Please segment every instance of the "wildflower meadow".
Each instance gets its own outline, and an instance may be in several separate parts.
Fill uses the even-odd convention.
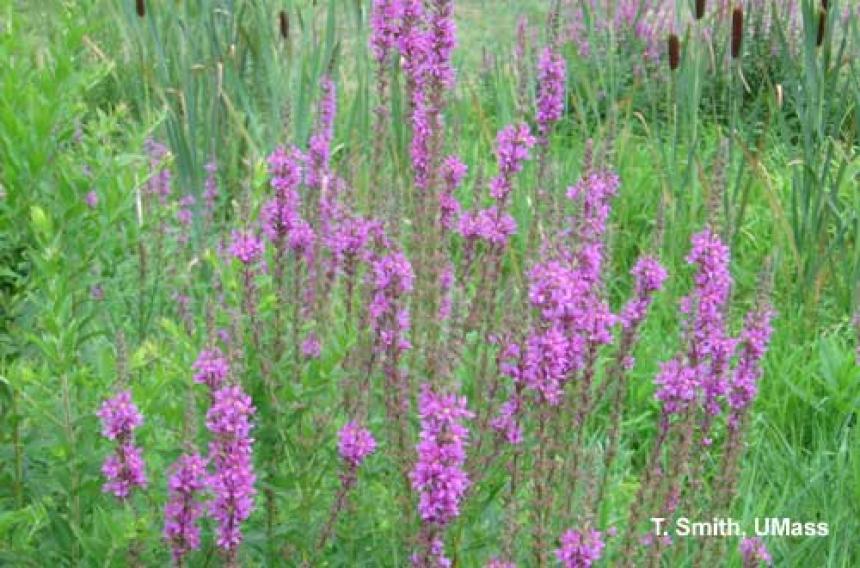
[[[357,567],[857,567],[860,556],[860,5],[852,0],[0,0],[0,566]]]

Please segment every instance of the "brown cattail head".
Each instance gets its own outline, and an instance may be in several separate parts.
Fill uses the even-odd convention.
[[[136,0],[136,9],[137,15],[141,18],[145,17],[146,11],[145,0]]]
[[[819,14],[818,27],[817,33],[816,46],[820,47],[823,43],[825,36],[826,31],[827,11],[826,7],[819,10]]]
[[[705,13],[706,1],[704,0],[696,0],[695,7],[695,16],[696,20],[700,20],[704,18]]]
[[[731,54],[732,58],[736,59],[740,56],[741,52],[743,36],[743,8],[739,5],[733,9],[732,16]]]
[[[281,10],[279,13],[279,24],[281,37],[285,40],[289,40],[290,25],[289,16],[285,10]]]
[[[668,53],[670,70],[675,71],[680,66],[680,42],[678,36],[675,34],[670,34],[668,38]]]

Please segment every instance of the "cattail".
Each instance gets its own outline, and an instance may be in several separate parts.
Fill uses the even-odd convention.
[[[145,17],[146,11],[145,0],[136,0],[136,9],[137,15],[141,18]]]
[[[829,0],[821,0],[821,6],[824,11],[825,9],[825,11],[829,9]]]
[[[280,34],[284,40],[289,40],[290,25],[289,16],[285,10],[281,10],[279,13]]]
[[[675,34],[670,34],[668,38],[668,52],[670,69],[673,71],[677,70],[680,64],[680,42],[678,36]]]
[[[731,55],[733,59],[737,59],[741,53],[743,34],[743,8],[740,6],[736,6],[733,11],[732,16]]]
[[[826,1],[822,2],[823,8],[819,12],[819,16],[816,46],[820,47],[823,43],[825,35],[826,30],[827,10]]]
[[[705,8],[706,4],[705,0],[696,0],[695,9],[695,16],[696,20],[700,20],[704,18],[705,12]]]

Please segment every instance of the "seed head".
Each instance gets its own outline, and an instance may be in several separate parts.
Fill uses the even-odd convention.
[[[680,64],[680,42],[678,36],[675,34],[670,34],[668,38],[668,50],[670,70],[673,71],[677,70]]]
[[[737,59],[741,53],[743,34],[743,19],[744,21],[743,8],[739,5],[734,8],[732,15],[732,25],[731,48],[731,55],[733,59]]]

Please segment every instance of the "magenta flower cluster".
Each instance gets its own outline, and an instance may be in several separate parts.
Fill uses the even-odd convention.
[[[371,31],[369,43],[374,59],[380,64],[386,61],[392,49],[396,46],[403,9],[401,0],[373,0],[370,19]]]
[[[602,533],[596,530],[574,530],[570,529],[563,533],[560,540],[560,546],[556,551],[556,556],[561,565],[565,568],[589,568],[601,558],[605,546]]]
[[[322,185],[328,178],[330,174],[331,145],[334,133],[334,120],[336,112],[336,86],[329,76],[325,74],[320,81],[321,97],[318,104],[315,129],[310,138],[308,148],[308,160],[309,164],[306,181],[309,188],[316,190],[322,189]],[[321,194],[320,199],[324,198]]]
[[[565,87],[567,70],[565,59],[551,47],[546,47],[541,53],[538,63],[538,88],[536,118],[541,144],[548,145],[548,137],[552,127],[563,115],[565,100]]]
[[[508,125],[498,133],[496,141],[496,154],[499,170],[497,176],[490,182],[490,194],[492,198],[503,204],[507,199],[513,188],[513,177],[522,170],[525,162],[529,156],[529,150],[535,145],[536,140],[532,135],[527,124],[521,123],[516,125]]]
[[[461,215],[458,232],[466,239],[473,242],[479,240],[502,248],[517,229],[516,221],[506,210],[508,198],[513,188],[514,176],[522,170],[525,161],[529,155],[529,151],[537,142],[530,132],[528,125],[523,123],[516,125],[510,125],[504,128],[497,134],[496,151],[499,173],[490,181],[490,195],[496,201],[495,205],[472,212],[466,212]]]
[[[757,537],[751,538],[742,538],[739,544],[739,549],[741,553],[744,568],[758,568],[762,563],[769,567],[774,563],[771,555],[763,541]]]
[[[199,498],[208,485],[207,461],[198,454],[183,454],[171,467],[168,483],[168,501],[164,509],[165,523],[163,533],[171,548],[172,556],[176,565],[181,565],[182,559],[190,552],[200,548],[200,528],[197,522],[204,512],[204,505]]]
[[[725,400],[730,409],[729,426],[736,426],[739,414],[750,405],[757,392],[757,382],[761,372],[761,363],[771,336],[773,311],[769,306],[762,306],[748,314],[741,335],[733,338],[727,330],[726,317],[732,282],[729,270],[730,257],[728,248],[716,233],[709,228],[692,236],[692,247],[686,261],[697,266],[693,292],[681,300],[680,311],[687,316],[687,353],[663,364],[655,380],[658,387],[656,396],[663,406],[664,417],[685,412],[695,404],[699,404],[709,417],[717,416],[722,410],[721,403]],[[736,354],[738,362],[732,372],[731,363]]]
[[[251,418],[255,411],[250,397],[237,385],[228,385],[214,392],[212,405],[206,414],[206,427],[214,435],[210,445],[209,458],[215,469],[208,482],[214,497],[210,504],[209,513],[217,524],[217,544],[221,549],[232,550],[242,542],[241,524],[249,517],[253,508],[256,476],[253,471],[252,458]]]
[[[134,444],[134,431],[143,423],[143,418],[131,398],[131,392],[127,390],[118,393],[112,398],[104,401],[97,414],[102,424],[102,434],[108,439],[116,442],[115,452],[107,457],[102,467],[102,472],[106,479],[103,490],[113,494],[120,500],[127,499],[135,487],[146,487],[147,481],[144,462],[139,449]]]
[[[421,427],[420,441],[417,447],[418,459],[411,474],[413,488],[419,493],[419,511],[422,521],[442,528],[459,515],[461,502],[471,482],[464,468],[469,432],[463,422],[473,417],[473,413],[468,410],[466,398],[452,394],[439,394],[425,383],[421,389],[418,408]]]
[[[218,347],[214,347],[211,349],[206,349],[201,351],[192,367],[195,372],[193,380],[197,383],[206,385],[213,392],[219,390],[228,376],[229,372],[229,362]]]
[[[238,231],[233,231],[230,245],[229,246],[229,253],[243,264],[247,266],[255,263],[262,257],[263,251],[263,245],[259,238],[253,233],[249,231]]]
[[[146,184],[146,190],[148,194],[156,196],[162,205],[166,203],[172,191],[172,176],[170,168],[166,167],[169,156],[169,151],[167,147],[154,139],[148,138],[144,143],[144,147],[149,159],[150,172],[150,176]]]
[[[454,193],[460,186],[468,170],[467,166],[455,155],[451,155],[444,160],[442,166],[442,178],[444,182],[443,190],[439,196],[440,219],[440,226],[446,230],[453,230],[461,209],[459,201],[455,198]]]
[[[619,315],[622,326],[628,329],[636,328],[643,320],[653,300],[653,294],[661,289],[668,275],[666,271],[654,257],[644,256],[638,260],[631,273],[635,280],[635,287],[634,296],[625,306]]]
[[[303,169],[307,158],[301,151],[294,147],[288,151],[282,147],[278,147],[268,158],[269,173],[271,177],[270,184],[275,193],[263,206],[260,212],[260,220],[263,232],[271,243],[278,247],[287,247],[302,259],[309,260],[312,255],[315,236],[313,229],[301,214],[301,200],[298,189],[303,180]]]
[[[414,274],[411,264],[404,254],[396,251],[382,256],[375,260],[372,266],[371,282],[373,289],[373,295],[369,308],[371,324],[377,335],[377,348],[384,351],[392,347],[398,351],[406,351],[412,347],[407,335],[411,327],[410,313],[402,298],[413,290]]]
[[[758,381],[762,373],[761,362],[767,350],[773,330],[771,322],[773,315],[773,310],[766,305],[747,314],[744,326],[739,339],[740,343],[740,355],[730,382],[727,398],[728,404],[732,411],[729,420],[731,426],[735,426],[738,413],[746,409],[755,398],[758,392]]]
[[[371,433],[354,421],[350,421],[338,432],[338,452],[341,458],[349,467],[354,469],[359,467],[369,455],[375,452],[377,445],[375,440]]]

